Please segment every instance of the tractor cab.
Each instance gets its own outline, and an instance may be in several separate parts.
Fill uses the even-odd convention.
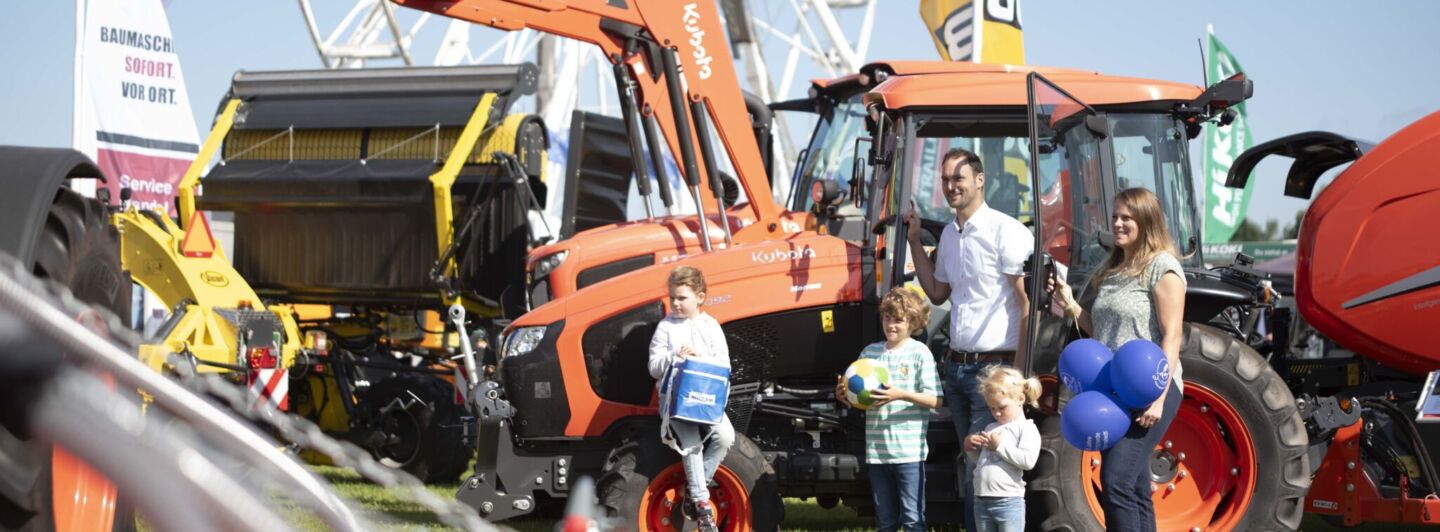
[[[947,73],[894,77],[863,97],[874,148],[867,153],[875,179],[870,181],[870,209],[881,288],[914,281],[913,252],[934,253],[942,230],[955,216],[944,195],[940,179],[945,153],[959,147],[978,154],[984,168],[986,205],[1021,221],[1034,232],[1037,261],[1032,260],[1029,290],[1031,301],[1048,301],[1043,280],[1052,271],[1071,284],[1079,298],[1086,300],[1088,281],[1109,252],[1111,200],[1118,191],[1134,187],[1150,188],[1160,199],[1169,231],[1185,268],[1202,271],[1197,204],[1191,182],[1187,143],[1198,131],[1197,121],[1215,113],[1216,106],[1241,99],[1232,94],[1243,81],[1227,80],[1204,92],[1193,86],[1075,71]],[[1069,330],[1047,307],[1032,305],[1030,345],[1037,346],[1028,362],[1037,373],[1053,366]],[[1191,286],[1193,313],[1204,321],[1224,307],[1250,296],[1198,273]],[[921,219],[923,251],[907,249],[902,215],[912,207]],[[946,346],[946,308],[935,309],[929,344],[936,350]]]

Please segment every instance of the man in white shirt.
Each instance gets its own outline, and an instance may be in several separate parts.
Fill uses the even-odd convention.
[[[948,224],[941,236],[934,265],[925,253],[913,253],[917,278],[931,301],[937,305],[949,300],[951,307],[948,351],[942,357],[945,402],[953,417],[959,442],[995,421],[980,391],[979,373],[985,366],[1008,363],[1024,370],[1024,336],[1029,303],[1025,288],[1023,267],[1034,250],[1034,235],[1019,221],[984,204],[985,173],[977,154],[958,148],[948,151],[942,160],[942,185],[947,201],[956,212],[955,222]],[[965,496],[966,530],[974,530],[973,462],[966,460],[962,479]],[[921,251],[919,220],[913,210],[906,215],[910,248]]]

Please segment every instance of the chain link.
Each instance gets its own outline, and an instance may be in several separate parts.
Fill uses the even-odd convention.
[[[309,420],[280,411],[267,401],[251,394],[248,390],[212,374],[199,375],[179,354],[170,353],[165,362],[180,383],[195,392],[211,395],[225,402],[232,411],[273,430],[284,440],[324,455],[339,466],[353,469],[366,479],[423,506],[448,526],[471,531],[495,531],[500,529],[480,519],[474,510],[453,499],[443,499],[432,493],[414,476],[381,464],[359,446],[330,437]],[[110,335],[110,342],[126,351],[131,357],[145,340],[108,309],[88,305],[76,299],[68,288],[54,282],[37,279],[18,260],[0,252],[0,284],[8,288],[2,290],[6,305],[19,309],[37,309],[43,306],[56,307],[70,317],[97,311]],[[72,330],[46,328],[40,332],[65,343]],[[69,345],[82,345],[86,341],[101,339],[94,337],[87,339],[69,338]]]

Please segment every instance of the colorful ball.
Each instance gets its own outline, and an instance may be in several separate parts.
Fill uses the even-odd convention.
[[[861,410],[868,410],[876,400],[870,395],[873,391],[888,385],[889,377],[888,368],[873,359],[863,358],[857,360],[850,365],[843,377],[846,384],[846,398],[851,405]]]
[[[1098,341],[1086,338],[1073,341],[1065,347],[1060,356],[1058,366],[1060,379],[1075,395],[1088,391],[1098,391],[1108,394],[1113,390],[1110,378],[1110,365],[1114,356],[1110,349]]]
[[[1085,451],[1100,451],[1108,449],[1119,441],[1130,428],[1131,421],[1128,412],[1113,401],[1109,395],[1096,391],[1087,391],[1074,396],[1065,407],[1061,414],[1061,425],[1062,435],[1072,446]]]
[[[1169,382],[1170,370],[1168,359],[1162,349],[1152,341],[1137,339],[1126,343],[1116,350],[1110,369],[1112,387],[1121,405],[1133,409],[1140,409],[1148,407],[1163,393]]]

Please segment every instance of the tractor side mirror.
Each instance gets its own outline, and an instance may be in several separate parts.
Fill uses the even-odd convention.
[[[1110,126],[1107,117],[1092,114],[1085,117],[1084,122],[1086,129],[1098,138],[1107,138],[1110,134]]]
[[[1253,96],[1253,81],[1247,78],[1245,74],[1241,72],[1210,86],[1189,105],[1193,108],[1204,110],[1207,114],[1223,111],[1248,99]]]

